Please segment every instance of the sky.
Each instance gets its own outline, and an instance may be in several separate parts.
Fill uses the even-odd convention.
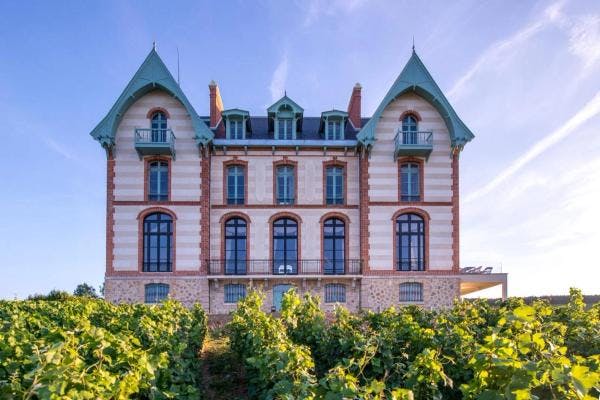
[[[2,133],[4,163],[0,171],[0,298],[21,298],[56,288],[72,291],[79,282],[101,285],[105,267],[105,153],[88,134],[110,109],[155,42],[159,53],[173,74],[177,75],[177,51],[180,59],[179,79],[184,92],[200,115],[207,115],[209,80],[218,81],[226,108],[243,108],[258,116],[285,91],[312,116],[331,108],[345,109],[354,83],[363,85],[363,116],[370,116],[410,57],[412,44],[464,122],[477,136],[461,153],[461,265],[491,265],[509,274],[508,295],[566,294],[572,285],[591,295],[600,293],[600,154],[600,1],[427,1],[310,0],[298,1],[264,0],[207,2],[120,1],[0,2],[0,112],[7,127]],[[478,293],[498,297],[499,288]]]

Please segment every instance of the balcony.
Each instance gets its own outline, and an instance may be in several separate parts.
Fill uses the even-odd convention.
[[[507,273],[502,273],[502,266],[476,266],[474,267],[465,267],[460,269],[461,284],[460,289],[461,295],[465,295],[496,286],[501,286],[502,299],[506,299],[507,295]]]
[[[208,275],[215,275],[252,276],[295,276],[299,275],[303,276],[312,275],[338,276],[343,275],[360,275],[362,268],[362,261],[358,259],[350,259],[335,261],[314,259],[294,260],[285,262],[274,260],[230,260],[215,259],[207,261],[208,265]]]
[[[404,131],[398,130],[398,131],[394,139],[395,145],[395,150],[394,157],[396,158],[400,156],[413,156],[428,157],[433,149],[433,133],[430,131]]]
[[[175,158],[175,136],[171,129],[148,129],[136,128],[134,136],[134,146],[140,158],[147,155],[168,155]]]

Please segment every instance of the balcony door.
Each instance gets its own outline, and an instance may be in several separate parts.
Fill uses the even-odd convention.
[[[324,267],[323,269],[325,274],[345,274],[345,224],[341,219],[335,218],[330,218],[325,221],[323,227],[323,245]]]
[[[272,256],[273,260],[273,274],[298,274],[298,225],[296,221],[290,218],[282,218],[273,222],[273,244],[272,246],[273,252]]]
[[[230,218],[225,224],[225,274],[241,275],[246,274],[247,252],[247,226],[246,221],[241,218]]]

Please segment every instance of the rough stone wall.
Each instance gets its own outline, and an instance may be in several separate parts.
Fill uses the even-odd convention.
[[[217,285],[214,281],[209,283],[210,291],[210,314],[227,314],[236,309],[236,304],[224,303],[224,285],[231,283],[239,283],[246,284],[247,294],[251,289],[262,291],[265,295],[264,299],[263,310],[270,313],[273,303],[273,286],[280,284],[292,284],[296,289],[300,297],[309,292],[314,295],[318,295],[321,300],[321,308],[328,313],[333,311],[337,303],[325,303],[325,285],[329,283],[340,283],[346,285],[346,303],[338,303],[353,312],[358,312],[360,308],[360,282],[355,282],[354,287],[351,280],[322,279],[320,283],[318,280],[308,280],[304,281],[300,279],[280,280],[273,280],[269,281],[259,280],[253,281],[251,286],[249,281],[239,280],[220,280]]]
[[[120,278],[107,278],[105,281],[104,293],[106,300],[115,303],[144,303],[145,299],[145,285],[151,283],[164,283],[169,285],[169,297],[179,301],[186,306],[190,307],[195,303],[200,303],[205,310],[208,310],[208,280],[204,277],[199,278],[181,277],[144,277],[140,278],[136,277],[128,278],[118,277]]]
[[[363,277],[361,286],[362,308],[377,311],[383,310],[389,307],[393,306],[414,304],[429,309],[434,309],[447,308],[452,306],[454,300],[458,298],[460,294],[460,277],[427,277],[423,276],[419,277],[386,277]],[[418,282],[423,284],[423,302],[399,302],[399,285],[404,282]]]

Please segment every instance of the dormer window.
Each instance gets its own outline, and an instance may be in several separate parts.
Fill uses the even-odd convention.
[[[242,120],[237,120],[233,119],[226,122],[230,123],[229,124],[229,138],[232,139],[244,139],[244,130]]]
[[[273,133],[273,138],[277,140],[296,140],[302,128],[302,121],[303,109],[285,95],[284,97],[268,108],[269,122],[269,131]]]
[[[277,118],[277,138],[284,140],[292,140],[294,137],[293,122],[292,118]]]
[[[347,112],[336,110],[330,110],[332,111],[323,112],[321,116],[321,129],[320,129],[324,136],[325,140],[344,140],[345,138],[344,132],[346,123],[348,116]]]
[[[225,122],[226,138],[233,140],[242,140],[246,139],[247,134],[250,130],[249,116],[249,112],[244,110],[236,109],[230,109],[222,112],[222,116]]]

